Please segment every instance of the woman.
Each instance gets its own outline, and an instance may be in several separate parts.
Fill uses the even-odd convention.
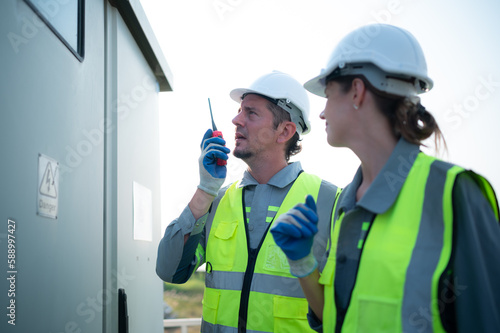
[[[484,178],[472,172],[422,153],[419,148],[423,141],[433,135],[437,144],[441,141],[441,133],[435,119],[420,103],[419,94],[430,90],[434,83],[427,75],[426,62],[420,45],[410,33],[395,26],[376,24],[360,28],[347,35],[334,50],[325,70],[304,85],[307,90],[328,100],[320,118],[325,120],[328,143],[335,147],[349,147],[362,162],[353,180],[340,194],[332,218],[331,246],[319,273],[309,247],[317,221],[314,201],[309,198],[276,221],[272,229],[276,242],[288,256],[292,274],[299,277],[311,310],[309,318],[311,327],[326,332],[492,332],[500,329],[500,285],[497,281],[500,274],[500,233],[498,205],[493,189]]]

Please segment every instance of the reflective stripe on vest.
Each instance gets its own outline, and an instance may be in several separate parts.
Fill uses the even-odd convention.
[[[295,284],[296,280],[294,277],[288,277],[265,274],[258,273],[254,273],[252,286],[250,290],[255,292],[300,298],[304,297],[303,293],[301,288],[295,289],[288,287]],[[237,290],[241,290],[244,273],[240,272],[232,272],[212,271],[210,278],[206,280],[206,287],[216,289]]]
[[[238,329],[235,327],[231,327],[215,324],[209,323],[206,321],[202,321],[201,328],[201,332],[206,333],[216,332],[217,333],[238,333]],[[247,330],[247,333],[267,333],[267,332],[251,330]]]
[[[306,316],[308,307],[298,280],[289,273],[289,266],[285,255],[275,243],[271,234],[267,232],[257,257],[251,283],[248,304],[240,304],[243,282],[249,257],[248,253],[242,202],[243,189],[238,187],[238,182],[229,187],[218,206],[208,238],[206,253],[207,266],[212,268],[206,272],[206,286],[203,301],[203,315],[202,332],[217,328],[217,332],[237,332],[238,317],[240,306],[248,306],[247,317],[247,332],[313,332],[309,327]],[[306,194],[312,194],[316,201],[321,184],[321,178],[302,172],[295,181],[277,212],[276,217],[292,208],[299,202],[303,202]]]
[[[377,215],[370,228],[362,249],[356,280],[342,328],[342,332],[444,332],[439,311],[440,303],[438,296],[439,280],[449,264],[452,249],[453,217],[452,192],[456,178],[464,169],[435,159],[422,153],[419,153],[395,203],[386,213]],[[336,251],[343,213],[333,225],[332,236],[332,247],[325,267],[320,278],[320,283],[325,285],[325,302],[323,318],[323,332],[334,332],[336,323],[336,310],[334,302],[334,291]],[[482,191],[497,212],[498,210],[493,190],[487,181],[479,175],[472,174],[484,180],[483,185],[492,190]]]

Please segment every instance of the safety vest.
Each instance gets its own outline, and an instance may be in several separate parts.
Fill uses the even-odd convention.
[[[366,222],[364,230],[369,233],[361,247],[361,255],[356,280],[342,327],[342,332],[444,332],[439,310],[443,301],[438,298],[439,278],[448,278],[451,273],[447,268],[451,257],[453,230],[453,213],[452,192],[457,175],[462,172],[469,172],[479,185],[492,206],[498,221],[498,206],[494,192],[490,184],[482,177],[472,172],[423,154],[419,153],[395,202],[389,210],[382,214],[377,215],[372,223]],[[334,284],[335,278],[336,252],[340,229],[344,215],[342,211],[334,224],[332,220],[332,247],[319,281],[324,286],[325,302],[323,316],[323,332],[334,332],[336,323],[335,290]]]
[[[206,284],[203,301],[202,332],[313,332],[309,327],[307,319],[308,306],[298,280],[290,274],[288,261],[285,255],[277,245],[268,229],[257,249],[248,249],[246,225],[243,203],[244,190],[238,186],[238,182],[230,186],[219,203],[208,238],[206,252]],[[310,194],[317,200],[321,182],[321,178],[302,172],[294,182],[280,207],[273,207],[277,211],[275,218],[291,209],[299,202],[303,202],[306,194]]]

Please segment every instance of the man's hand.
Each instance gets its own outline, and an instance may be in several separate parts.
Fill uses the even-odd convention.
[[[217,165],[217,159],[227,160],[230,150],[225,145],[225,139],[218,137],[212,137],[212,130],[208,129],[204,136],[201,145],[201,153],[199,160],[200,183],[197,187],[210,195],[217,196],[219,190],[224,182],[226,177],[227,169],[225,165],[223,166]]]

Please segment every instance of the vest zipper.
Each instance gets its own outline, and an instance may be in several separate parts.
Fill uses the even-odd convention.
[[[352,287],[350,291],[348,301],[345,309],[342,310],[341,315],[342,316],[339,316],[339,312],[338,310],[337,315],[335,327],[335,333],[340,333],[342,328],[346,313],[349,307],[352,297],[352,293],[355,287],[357,278],[357,273],[359,269],[362,253],[368,236],[372,226],[375,218],[376,218],[376,214],[372,214],[372,217],[367,231],[362,244],[360,251],[356,268],[355,276],[356,280],[353,282]],[[336,305],[336,308],[339,309],[338,305]]]
[[[243,221],[245,228],[245,232],[247,243],[248,260],[247,265],[244,276],[241,294],[239,311],[238,322],[238,333],[246,333],[246,329],[248,316],[248,308],[250,292],[251,285],[255,268],[256,262],[257,257],[261,247],[267,235],[269,228],[272,223],[272,221],[269,223],[267,228],[263,235],[261,240],[257,248],[251,250],[250,246],[249,233],[247,223],[246,209],[244,197],[245,197],[245,188],[243,188],[242,195],[243,217]]]

